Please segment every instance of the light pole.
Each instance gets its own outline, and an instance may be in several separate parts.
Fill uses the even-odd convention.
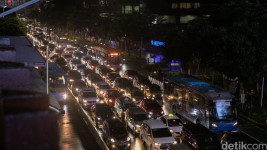
[[[2,6],[3,10],[2,13],[4,13],[4,9],[8,6]]]
[[[48,65],[48,57],[49,57],[48,53],[48,49],[49,49],[47,45],[46,54],[46,82],[47,88],[46,86],[47,90],[47,94],[49,94],[49,83],[48,70],[49,72]]]

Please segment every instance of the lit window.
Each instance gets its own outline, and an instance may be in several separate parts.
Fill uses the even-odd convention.
[[[200,3],[194,3],[194,8],[199,8],[200,7]]]
[[[172,7],[171,5],[172,9],[177,9],[178,7],[178,3],[172,3]]]
[[[183,9],[187,9],[191,8],[191,3],[180,3],[180,8]]]
[[[132,7],[133,6],[128,6],[130,5],[126,6],[122,6],[122,13],[125,14],[131,14],[133,10]]]
[[[135,6],[134,9],[135,12],[139,12],[139,6]]]

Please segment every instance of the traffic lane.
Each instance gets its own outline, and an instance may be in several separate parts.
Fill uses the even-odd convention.
[[[95,150],[99,150],[101,149],[97,143],[94,135],[91,133],[83,119],[80,115],[77,109],[73,100],[74,99],[69,93],[69,98],[63,107],[64,111],[65,109],[65,114],[60,117],[59,122],[60,123],[59,128],[59,133],[60,137],[59,142],[59,146],[61,150],[67,150],[65,149],[71,150],[75,150],[79,149],[84,150],[89,150],[93,149]]]

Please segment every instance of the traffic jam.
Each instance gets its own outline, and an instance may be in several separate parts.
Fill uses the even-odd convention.
[[[108,149],[147,149],[154,150],[169,149],[176,150],[203,149],[216,150],[221,149],[222,142],[230,142],[229,139],[224,138],[228,133],[219,137],[207,128],[197,123],[193,123],[183,118],[175,112],[167,111],[163,104],[163,95],[161,87],[155,84],[152,84],[148,77],[141,75],[137,70],[123,70],[124,61],[119,50],[101,45],[80,45],[74,40],[68,40],[67,36],[57,34],[53,33],[54,29],[48,27],[44,28],[28,25],[28,37],[33,40],[35,45],[44,58],[46,58],[46,51],[49,51],[49,62],[55,62],[59,59],[63,61],[63,65],[59,64],[66,73],[66,76],[64,80],[65,86],[68,92],[63,94],[65,100],[74,100],[69,98],[71,94],[86,114],[88,114],[90,121],[95,128],[99,136],[105,144]],[[42,34],[42,38],[38,35]]]

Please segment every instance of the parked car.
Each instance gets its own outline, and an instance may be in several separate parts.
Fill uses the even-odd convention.
[[[147,77],[139,75],[135,76],[133,78],[133,86],[137,87],[138,88],[139,88],[142,92],[145,85],[150,85],[151,83]]]
[[[120,92],[118,90],[114,89],[110,89],[106,91],[104,95],[104,102],[109,106],[114,106],[115,102],[116,99],[122,96]]]
[[[95,86],[96,92],[99,97],[103,98],[105,92],[110,89],[110,87],[106,82],[102,81],[103,82],[98,82]]]
[[[108,147],[111,149],[130,149],[131,144],[130,139],[125,128],[124,124],[119,121],[121,120],[116,119],[112,119],[110,120],[105,120],[103,124],[102,133],[103,133],[102,135],[103,139]]]
[[[243,142],[245,144],[257,144],[261,143],[253,139],[249,136],[244,133],[240,132],[225,132],[221,138],[220,140],[221,144],[226,144],[224,143],[233,144],[240,142]]]
[[[75,50],[76,49],[72,47],[68,47],[63,50],[64,53],[68,53],[72,54]]]
[[[128,79],[124,78],[116,78],[114,82],[114,88],[118,90],[123,93],[125,92],[126,88],[131,87],[132,87],[132,84]]]
[[[138,72],[134,70],[126,70],[123,75],[123,77],[132,81],[134,76],[138,75]]]
[[[138,104],[144,99],[144,95],[141,90],[136,87],[127,87],[124,94],[129,97],[134,101],[134,103]]]
[[[132,107],[127,109],[125,115],[125,119],[126,127],[130,129],[135,133],[140,133],[140,129],[141,125],[144,120],[148,120],[149,118],[148,119],[148,114],[141,109],[142,108],[136,107]]]
[[[170,132],[166,125],[161,122],[160,120],[154,119],[149,119],[151,120],[147,120],[143,121],[143,123],[141,127],[140,136],[140,138],[146,148],[151,150],[154,149],[166,149],[172,144],[177,144],[177,143]]]
[[[193,149],[200,150],[207,150],[205,149],[212,150],[217,150],[221,149],[221,146],[219,141],[215,135],[205,127],[200,124],[185,124],[182,129],[181,135],[182,143],[185,143],[192,147]]]
[[[115,100],[114,108],[115,112],[119,118],[121,118],[123,121],[125,118],[125,114],[127,109],[132,107],[136,107],[135,103],[128,97],[120,97]]]
[[[164,112],[160,106],[156,101],[149,99],[145,99],[140,103],[139,107],[142,109],[147,113],[149,118],[156,118],[161,116],[164,115]]]
[[[99,102],[99,98],[98,98],[94,89],[90,88],[84,88],[86,89],[82,89],[79,93],[78,96],[78,100],[81,105],[86,108],[91,106],[96,103]]]
[[[175,115],[171,114],[167,115],[165,115],[158,118],[160,120],[168,127],[170,131],[173,135],[174,137],[178,137],[180,136],[183,125],[183,124],[179,117]]]
[[[120,78],[121,76],[116,72],[109,72],[106,76],[106,78],[105,79],[108,84],[112,87],[115,87],[113,85],[114,81],[116,78]]]
[[[111,119],[113,119],[115,117],[111,109],[107,104],[103,103],[97,103],[92,106],[91,105],[90,111],[92,119],[92,120],[97,128],[102,128],[104,120]]]

